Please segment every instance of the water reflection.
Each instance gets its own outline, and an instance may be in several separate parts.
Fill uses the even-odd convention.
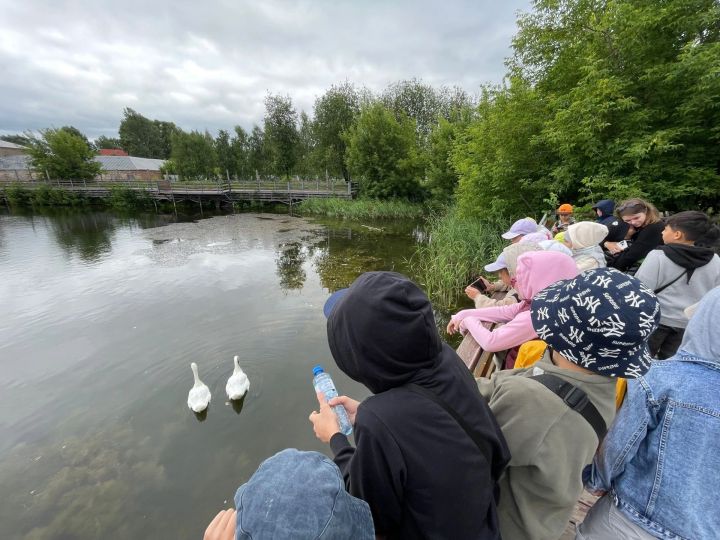
[[[50,221],[51,228],[59,246],[63,248],[69,256],[77,255],[86,262],[92,262],[97,260],[104,254],[110,251],[116,226],[115,219],[108,213],[71,213],[63,215],[58,215]]]
[[[322,308],[329,290],[349,285],[364,270],[393,269],[413,276],[407,262],[414,246],[413,223],[398,225],[305,220],[284,215],[243,214],[151,227],[165,219],[157,216],[142,220],[94,213],[31,217],[1,216],[0,231],[5,232],[0,249],[0,291],[6,316],[0,320],[0,454],[0,539],[200,538],[206,524],[266,457],[286,447],[328,451],[313,435],[306,417],[316,405],[310,371],[316,363],[331,363]],[[231,371],[229,359],[239,354],[252,385],[249,398],[210,408],[201,419],[187,413],[188,364],[194,360],[203,366],[203,380],[217,397],[222,396]],[[368,391],[335,369],[332,375],[342,392],[361,399]]]
[[[301,242],[296,242],[282,243],[278,244],[276,261],[277,271],[280,287],[285,290],[300,289],[303,287],[306,278],[306,274],[303,268],[305,260],[306,253]]]
[[[247,393],[246,395],[241,398],[242,399],[234,400],[230,400],[230,403],[235,413],[239,415],[242,411]]]

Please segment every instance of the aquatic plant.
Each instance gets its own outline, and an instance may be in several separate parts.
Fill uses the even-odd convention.
[[[329,217],[345,219],[383,219],[406,218],[419,218],[425,213],[425,209],[421,204],[413,203],[399,199],[387,200],[365,199],[356,199],[352,200],[331,198],[325,199],[306,199],[296,207],[301,215],[323,215]]]
[[[494,260],[507,243],[500,236],[504,229],[500,223],[472,218],[461,217],[453,208],[443,213],[432,214],[428,219],[428,241],[419,245],[410,260],[413,271],[419,276],[426,291],[436,306],[441,309],[455,306],[466,285],[482,271],[484,265]]]

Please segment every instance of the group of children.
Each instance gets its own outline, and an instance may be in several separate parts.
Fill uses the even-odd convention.
[[[720,393],[720,338],[712,321],[720,316],[720,260],[711,248],[720,238],[720,231],[702,212],[681,212],[662,222],[652,204],[636,199],[620,204],[614,217],[610,200],[596,204],[597,222],[573,222],[571,207],[558,227],[562,243],[530,219],[519,220],[503,235],[511,243],[487,270],[499,273],[500,283],[483,282],[488,292],[508,290],[501,302],[467,289],[478,307],[453,315],[447,332],[469,332],[486,351],[515,351],[493,377],[475,380],[454,351],[439,338],[430,301],[416,284],[395,272],[363,273],[349,288],[334,293],[326,304],[328,344],[338,368],[373,392],[362,404],[343,395],[326,403],[322,395],[309,418],[318,439],[331,445],[333,463],[318,454],[304,461],[306,453],[279,454],[260,467],[266,477],[271,460],[294,459],[297,465],[278,469],[279,479],[251,480],[237,492],[236,511],[221,512],[206,533],[206,538],[408,538],[559,539],[584,488],[601,496],[575,534],[581,539],[640,538],[713,538],[720,529],[720,517],[714,497],[720,486]],[[354,447],[340,431],[332,406],[343,404],[354,426]],[[523,344],[542,343],[539,359],[523,357]],[[627,380],[627,394],[617,410],[617,379]],[[297,479],[308,461],[318,470],[311,478]],[[333,482],[323,483],[321,474],[342,478],[346,493]],[[619,270],[636,266],[638,254],[645,259],[634,276]],[[486,322],[506,323],[491,332]],[[264,486],[256,496],[247,486]]]

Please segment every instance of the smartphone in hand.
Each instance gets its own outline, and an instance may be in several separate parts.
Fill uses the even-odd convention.
[[[468,285],[476,289],[481,292],[485,292],[487,289],[486,285],[484,281],[481,277],[477,279]]]
[[[618,247],[622,250],[624,250],[628,248],[628,243],[626,240],[622,240],[617,243]]]

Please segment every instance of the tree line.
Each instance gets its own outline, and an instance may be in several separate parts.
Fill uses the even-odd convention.
[[[720,181],[720,3],[708,0],[535,0],[530,11],[520,14],[503,84],[484,86],[476,97],[456,87],[436,88],[417,79],[398,82],[377,94],[348,82],[333,86],[316,99],[311,114],[297,111],[289,95],[267,95],[263,122],[247,131],[240,126],[216,134],[183,130],[171,122],[152,120],[129,108],[125,109],[117,139],[102,137],[93,142],[97,148],[119,147],[136,156],[168,159],[166,170],[185,179],[195,178],[272,176],[339,177],[359,182],[362,195],[378,198],[455,201],[462,216],[500,215],[506,217],[530,214],[559,200],[579,202],[636,195],[648,197],[666,210],[715,207]]]

